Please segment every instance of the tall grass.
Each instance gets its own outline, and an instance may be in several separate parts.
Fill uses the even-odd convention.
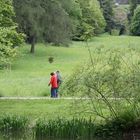
[[[6,139],[12,139],[16,140],[21,139],[25,139],[26,135],[27,137],[29,132],[30,132],[29,123],[28,125],[29,121],[28,118],[23,116],[11,115],[2,115],[4,116],[0,116],[0,140],[1,138],[5,140]]]
[[[65,138],[73,139],[80,138],[85,138],[89,139],[93,138],[94,134],[95,125],[92,120],[80,119],[73,118],[72,120],[60,119],[46,121],[44,120],[40,120],[36,123],[35,130],[36,137],[39,139],[44,138],[50,137]]]
[[[30,127],[29,125],[25,124],[25,120],[23,117],[22,119],[17,116],[18,117],[12,116],[6,117],[1,118],[0,128],[0,137],[3,133],[3,137],[20,139],[33,139],[37,140],[56,139],[64,139],[73,140],[78,139],[83,140],[85,139],[90,140],[101,139],[107,140],[111,139],[116,140],[121,140],[123,136],[124,133],[131,128],[135,129],[137,125],[138,126],[140,122],[135,118],[131,116],[130,118],[129,115],[124,114],[122,115],[116,119],[109,120],[105,122],[99,123],[93,121],[95,120],[89,119],[91,118],[87,119],[81,118],[83,119],[74,118],[69,120],[64,118],[51,119],[51,120],[40,119],[36,122],[34,126]],[[126,112],[124,113],[129,113],[127,112]]]
[[[0,131],[7,132],[13,132],[25,130],[28,126],[28,119],[26,117],[20,116],[11,115],[7,115],[5,116],[1,116],[0,119]]]

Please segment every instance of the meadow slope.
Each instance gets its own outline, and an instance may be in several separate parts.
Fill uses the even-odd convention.
[[[84,42],[73,42],[68,46],[70,47],[65,47],[59,46],[59,47],[48,45],[50,44],[37,44],[35,54],[31,54],[29,53],[30,47],[29,45],[24,45],[24,46],[20,48],[20,55],[14,62],[12,66],[11,70],[0,70],[0,96],[49,96],[50,94],[48,84],[50,76],[50,72],[58,70],[60,70],[62,74],[63,78],[64,81],[73,71],[80,64],[84,64],[89,58],[88,48],[86,47],[86,43]],[[121,50],[125,52],[125,48],[132,48],[136,50],[138,54],[135,54],[135,57],[139,56],[140,52],[139,45],[140,47],[140,41],[139,37],[123,36],[117,36],[101,35],[103,36],[95,37],[87,43],[88,44],[92,53],[92,55],[98,55],[98,50],[100,50],[100,48],[110,49],[115,48],[121,48]],[[48,59],[50,56],[54,58],[54,62],[49,64]],[[129,52],[127,49],[127,53],[129,54]]]

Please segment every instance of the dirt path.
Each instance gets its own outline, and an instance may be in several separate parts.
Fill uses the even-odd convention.
[[[73,97],[60,97],[56,98],[46,97],[0,97],[0,100],[82,100],[80,99],[84,100],[88,100],[91,98],[87,98]]]
[[[86,97],[60,97],[56,98],[46,97],[0,97],[0,100],[93,100],[93,99]],[[121,100],[125,98],[123,98],[106,98],[109,100]],[[97,99],[96,97],[96,100],[101,100],[99,99],[103,100],[103,98],[99,98]]]

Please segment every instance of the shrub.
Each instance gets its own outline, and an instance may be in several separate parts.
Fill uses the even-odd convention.
[[[81,95],[81,97],[87,97],[91,99],[87,101],[93,107],[89,108],[89,111],[103,118],[104,119],[112,118],[116,118],[119,114],[119,112],[124,111],[123,109],[128,107],[129,105],[133,107],[134,110],[137,110],[137,117],[140,116],[138,98],[139,100],[140,82],[140,70],[139,65],[140,64],[136,63],[140,61],[136,60],[135,63],[129,59],[129,63],[128,60],[128,55],[126,59],[124,55],[124,53],[119,50],[109,51],[111,50],[109,50],[105,52],[101,49],[98,55],[98,56],[93,57],[94,64],[92,65],[90,61],[86,64],[78,67],[75,71],[66,81],[63,86],[63,91],[65,94],[74,95]],[[106,110],[106,113],[104,113],[104,110]]]
[[[139,8],[138,6],[134,12],[134,15],[131,22],[130,28],[130,32],[134,35],[140,36],[140,5]]]
[[[120,31],[119,29],[112,29],[111,31],[111,35],[118,36]]]
[[[15,16],[14,10],[12,5],[12,1],[10,0],[1,0],[0,3],[1,7],[0,8],[0,59],[1,67],[5,66],[8,67],[12,62],[13,57],[16,56],[17,53],[15,47],[20,46],[21,42],[22,44],[24,40],[24,35],[17,32],[16,29],[17,25],[18,24],[14,23],[13,19]]]

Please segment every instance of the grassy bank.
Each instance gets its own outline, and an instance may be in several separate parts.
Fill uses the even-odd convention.
[[[103,140],[101,139],[108,140],[121,140],[127,138],[124,134],[125,134],[126,130],[130,130],[131,127],[134,130],[140,127],[137,127],[139,123],[139,122],[136,117],[134,120],[128,119],[130,120],[124,120],[124,118],[118,116],[118,118],[106,122],[98,123],[91,119],[86,119],[74,118],[69,120],[67,119],[59,119],[61,118],[54,119],[44,120],[46,119],[41,119],[37,121],[35,121],[34,125],[30,126],[30,121],[29,123],[28,117],[16,116],[9,115],[9,116],[0,117],[0,138],[5,139],[3,138],[12,139],[30,139],[34,140],[59,139],[67,139],[74,140],[78,139],[82,140],[86,139],[91,140]],[[131,139],[135,137],[132,134],[131,133],[130,135]],[[136,132],[137,131],[132,131],[135,136]]]

